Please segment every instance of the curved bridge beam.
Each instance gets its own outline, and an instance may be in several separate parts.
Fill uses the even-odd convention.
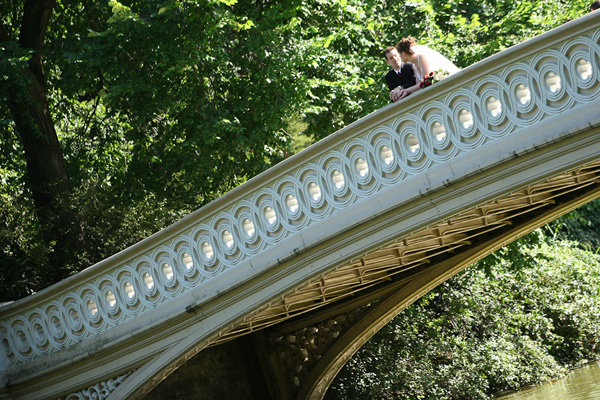
[[[41,292],[0,309],[0,397],[53,399],[100,385],[110,387],[112,399],[140,398],[179,364],[208,345],[220,342],[224,336],[248,332],[244,319],[280,297],[347,262],[395,240],[537,182],[598,160],[600,152],[600,13],[592,13],[474,65],[397,104],[390,105],[362,119],[278,165],[166,229],[92,267]],[[289,317],[288,310],[269,321],[275,323]]]

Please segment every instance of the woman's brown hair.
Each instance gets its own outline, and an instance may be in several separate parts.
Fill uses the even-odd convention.
[[[414,37],[408,37],[402,39],[397,43],[396,47],[399,53],[405,52],[406,53],[410,55],[414,54],[414,53],[410,47],[416,45],[416,41]]]

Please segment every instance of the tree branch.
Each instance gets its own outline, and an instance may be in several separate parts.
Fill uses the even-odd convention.
[[[27,0],[24,6],[23,16],[19,38],[19,44],[24,48],[34,49],[34,53],[29,61],[29,66],[37,81],[43,85],[44,81],[42,63],[42,54],[43,44],[51,14],[56,1],[54,0]]]

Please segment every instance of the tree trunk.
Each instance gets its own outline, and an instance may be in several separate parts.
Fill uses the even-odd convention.
[[[42,48],[45,35],[55,0],[28,0],[25,4],[19,39],[19,46],[35,50],[26,69],[21,70],[27,82],[24,86],[16,83],[8,103],[26,155],[28,177],[38,219],[44,239],[52,248],[49,261],[50,270],[48,278],[54,281],[64,278],[68,271],[66,269],[84,248],[84,243],[81,227],[77,220],[75,212],[70,207],[70,193],[64,159],[46,98],[45,81],[42,65]]]

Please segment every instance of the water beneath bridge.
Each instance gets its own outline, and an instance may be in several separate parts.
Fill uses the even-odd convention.
[[[497,400],[551,400],[555,399],[564,400],[595,400],[600,399],[600,363],[596,362],[585,366],[570,373],[564,378],[556,381],[547,382],[541,385],[518,392],[497,398]]]

